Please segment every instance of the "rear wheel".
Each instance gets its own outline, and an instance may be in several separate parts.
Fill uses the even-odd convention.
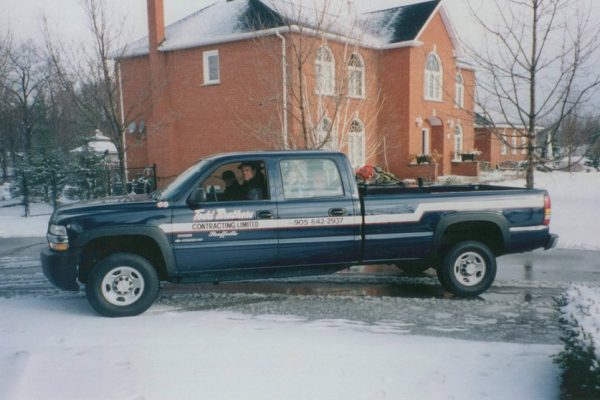
[[[495,256],[488,246],[478,241],[465,241],[457,244],[450,248],[445,255],[441,264],[438,270],[438,278],[441,284],[450,292],[456,295],[465,297],[476,296],[486,291],[494,281],[496,273],[496,261]]]
[[[135,316],[142,313],[150,307],[158,294],[159,281],[155,268],[145,259],[137,255],[128,253],[116,253],[102,260],[93,267],[88,277],[86,285],[86,293],[88,301],[93,308],[100,314],[111,317]]]

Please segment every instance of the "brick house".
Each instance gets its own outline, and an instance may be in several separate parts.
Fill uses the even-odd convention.
[[[475,148],[473,89],[476,77],[472,67],[462,59],[457,37],[442,0],[428,1],[360,14],[344,1],[346,15],[324,13],[330,20],[330,25],[300,15],[316,15],[291,2],[279,0],[220,0],[165,28],[163,0],[147,0],[149,36],[131,45],[119,63],[124,108],[137,115],[126,135],[128,167],[139,167],[156,163],[161,185],[204,156],[219,152],[291,148],[330,148],[347,152],[354,167],[370,164],[382,165],[402,178],[419,177],[434,179],[439,175],[478,175],[478,163],[460,162],[460,153]],[[311,51],[304,57],[297,57],[297,43],[301,43]],[[417,164],[417,155],[430,155],[431,164]],[[301,67],[299,58],[309,61]]]
[[[481,125],[475,125],[475,146],[481,153],[479,160],[489,163],[490,168],[507,167],[516,164],[527,159],[526,138],[522,133],[526,130],[515,129],[512,125],[506,124],[498,124],[493,128]],[[499,131],[499,134],[494,133]]]

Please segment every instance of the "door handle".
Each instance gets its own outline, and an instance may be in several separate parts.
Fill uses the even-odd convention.
[[[328,211],[329,216],[336,217],[343,216],[347,215],[347,210],[344,208],[333,208]]]
[[[273,217],[273,213],[270,211],[258,211],[257,213],[257,217],[260,219],[272,219]]]

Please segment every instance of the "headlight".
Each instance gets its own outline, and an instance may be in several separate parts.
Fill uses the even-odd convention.
[[[55,225],[53,224],[49,226],[49,232],[51,235],[62,236],[67,236],[67,231],[65,226],[59,225]]]
[[[69,249],[69,245],[67,231],[66,226],[51,224],[48,230],[47,238],[49,246],[52,250],[59,251],[65,251]]]

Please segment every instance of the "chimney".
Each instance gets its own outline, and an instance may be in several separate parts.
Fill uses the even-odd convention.
[[[148,27],[149,49],[150,54],[155,53],[159,45],[164,41],[165,37],[164,10],[164,0],[147,0],[148,22]]]

